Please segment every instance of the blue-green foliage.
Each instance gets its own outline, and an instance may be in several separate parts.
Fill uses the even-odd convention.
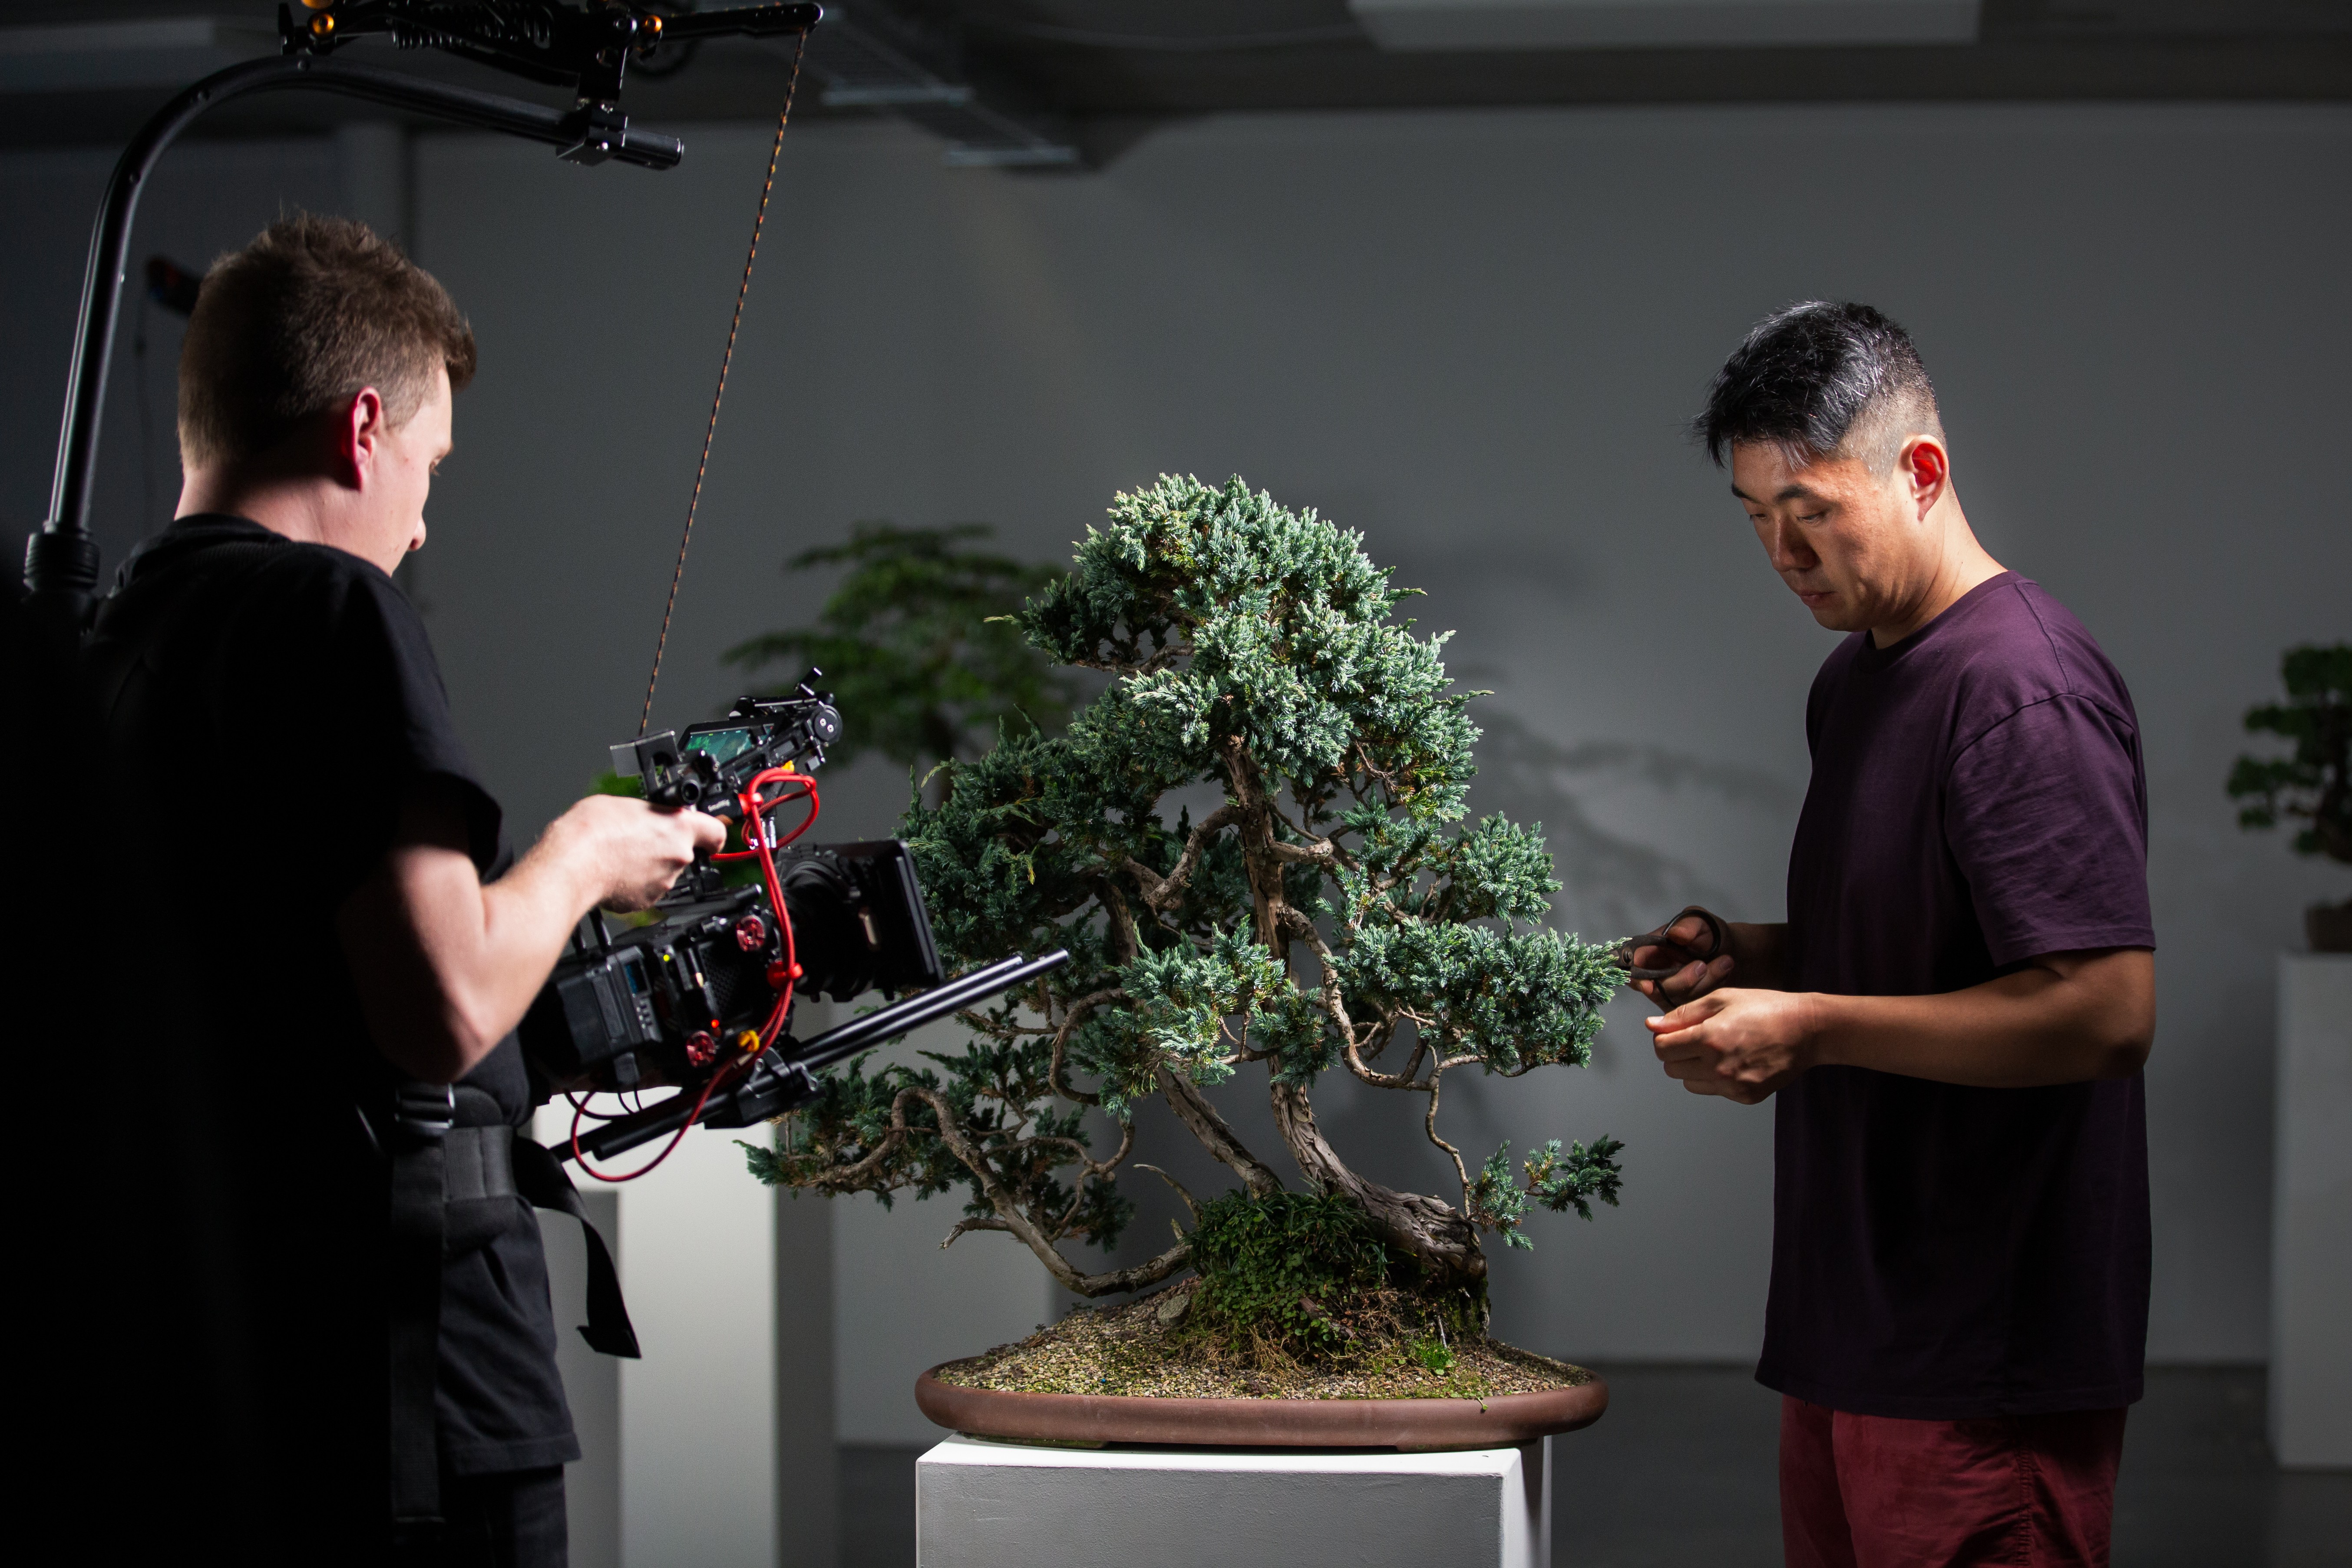
[[[1589,1147],[1579,1142],[1564,1152],[1559,1140],[1550,1140],[1523,1163],[1528,1184],[1523,1188],[1513,1179],[1507,1142],[1496,1150],[1470,1184],[1470,1214],[1482,1226],[1497,1231],[1508,1247],[1525,1249],[1533,1246],[1519,1228],[1530,1200],[1558,1213],[1571,1207],[1587,1222],[1593,1218],[1590,1202],[1594,1198],[1616,1207],[1622,1177],[1612,1157],[1623,1147],[1620,1141],[1603,1136]]]
[[[917,797],[900,827],[919,863],[942,953],[957,967],[1062,945],[1073,961],[1037,988],[979,1015],[969,1056],[932,1058],[941,1071],[837,1074],[760,1170],[764,1178],[831,1190],[965,1189],[974,1218],[1004,1217],[1009,1201],[1048,1238],[1082,1233],[1106,1244],[1124,1213],[1077,1124],[1083,1099],[1120,1121],[1170,1073],[1207,1087],[1257,1061],[1278,1080],[1304,1088],[1355,1053],[1362,1069],[1426,1085],[1435,1073],[1467,1065],[1507,1075],[1588,1059],[1601,1006],[1623,975],[1603,951],[1539,927],[1558,886],[1538,829],[1463,817],[1477,733],[1439,658],[1444,637],[1422,636],[1393,612],[1406,596],[1361,551],[1360,537],[1245,487],[1168,478],[1117,502],[1078,547],[1073,569],[1032,599],[1018,619],[1032,643],[1060,663],[1109,672],[1112,683],[1057,736],[1007,726],[987,755],[948,764],[951,786],[936,807]],[[1549,1160],[1525,1192],[1493,1166],[1463,1194],[1466,1213],[1513,1243],[1528,1200],[1589,1214],[1588,1196],[1614,1202],[1613,1140]],[[928,1091],[964,1118],[1003,1201],[937,1136],[904,1135],[881,1157],[895,1104],[911,1129],[934,1127]],[[1161,808],[1169,793],[1206,784],[1223,795],[1215,831]]]

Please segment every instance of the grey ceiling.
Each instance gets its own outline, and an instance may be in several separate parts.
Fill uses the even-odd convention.
[[[1383,52],[1352,22],[1346,0],[844,0],[842,20],[910,24],[928,65],[1104,155],[1139,121],[1222,110],[1657,102],[2147,99],[2341,100],[2352,95],[2352,0],[1983,0],[1979,41],[1962,46],[1736,48],[1557,49],[1406,54]],[[104,87],[47,83],[21,62],[0,83],[0,145],[119,141],[171,92],[170,82]],[[715,41],[677,78],[633,83],[627,108],[642,124],[773,113],[781,77],[774,46]],[[258,0],[6,0],[0,27],[208,16],[269,27],[275,6]],[[244,134],[317,126],[347,112],[331,100],[280,95],[227,107],[205,124],[209,133]],[[476,67],[422,54],[402,58],[403,67],[490,85],[506,79]],[[508,81],[504,90],[546,98],[547,91]],[[872,112],[815,104],[810,113]]]

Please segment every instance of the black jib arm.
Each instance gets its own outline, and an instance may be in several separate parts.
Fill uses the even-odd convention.
[[[695,1122],[718,1128],[743,1128],[783,1114],[816,1096],[814,1072],[1058,968],[1069,960],[1067,950],[1056,950],[1035,959],[1008,958],[851,1020],[802,1045],[784,1039],[763,1054],[741,1084],[706,1101]],[[681,1130],[694,1109],[695,1092],[686,1091],[634,1115],[604,1123],[577,1140],[580,1154],[604,1159]],[[568,1144],[556,1150],[559,1159],[570,1159],[574,1151]]]
[[[351,6],[355,17],[408,28],[408,37],[541,80],[556,80],[568,70],[581,79],[583,95],[573,110],[559,110],[373,68],[326,63],[333,13],[323,9],[304,26],[281,15],[289,51],[285,57],[233,66],[189,87],[148,120],[117,162],[103,199],[89,251],[48,519],[28,542],[25,579],[37,616],[77,635],[100,576],[100,551],[87,530],[109,362],[120,318],[121,285],[136,202],[155,163],[188,124],[208,109],[228,99],[259,91],[295,89],[337,92],[477,129],[546,142],[574,162],[618,161],[657,170],[674,167],[683,156],[677,139],[630,129],[616,102],[596,100],[590,77],[605,73],[616,96],[623,55],[597,48],[587,73],[567,53],[539,63],[473,47],[456,28],[432,27],[429,5],[377,0]],[[733,32],[761,36],[807,31],[823,17],[817,4],[788,4],[713,10],[668,19],[672,41]],[[635,9],[609,15],[629,20]]]

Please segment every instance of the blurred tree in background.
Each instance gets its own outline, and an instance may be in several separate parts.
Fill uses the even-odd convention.
[[[2248,802],[2239,812],[2240,826],[2252,830],[2275,827],[2283,816],[2300,818],[2307,824],[2293,840],[2294,851],[2352,864],[2352,643],[2305,645],[2290,649],[2282,659],[2282,675],[2288,700],[2251,708],[2243,721],[2248,732],[2277,734],[2294,742],[2292,756],[2282,758],[2239,757],[2225,786],[2231,798]]]
[[[1065,723],[1079,692],[1074,681],[1033,647],[1013,619],[1030,596],[1044,592],[1066,574],[1056,566],[1024,563],[974,547],[993,533],[989,524],[967,523],[935,529],[901,528],[887,521],[861,521],[846,542],[806,551],[785,563],[788,573],[848,567],[812,626],[784,629],[752,638],[727,651],[727,661],[751,669],[782,665],[795,680],[812,665],[821,669],[844,714],[845,734],[829,760],[841,766],[871,751],[922,773],[987,750],[1004,721],[1053,732]]]

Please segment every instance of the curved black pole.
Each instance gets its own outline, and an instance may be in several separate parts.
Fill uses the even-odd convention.
[[[25,583],[49,613],[78,623],[100,576],[100,552],[87,531],[97,445],[133,214],[147,174],[181,132],[205,110],[229,98],[261,90],[297,88],[336,92],[477,128],[542,142],[600,161],[607,157],[655,169],[673,168],[682,158],[682,145],[674,138],[633,131],[606,121],[372,68],[329,65],[305,54],[232,66],[193,85],[152,116],[121,155],[111,175],[91,239],[48,518],[28,542]]]

